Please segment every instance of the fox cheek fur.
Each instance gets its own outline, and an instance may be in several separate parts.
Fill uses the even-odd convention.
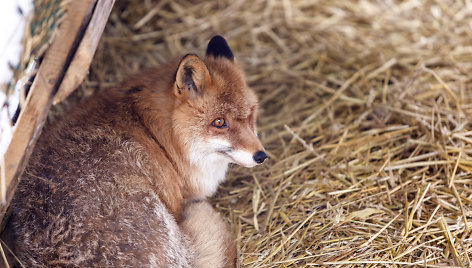
[[[176,73],[176,79],[174,87],[174,94],[179,101],[173,115],[174,125],[174,132],[187,152],[188,160],[195,170],[192,179],[197,188],[206,196],[213,194],[218,186],[224,179],[228,163],[235,163],[247,167],[252,167],[263,162],[267,156],[263,150],[263,147],[256,134],[255,119],[258,105],[256,96],[246,85],[243,75],[236,65],[231,51],[227,45],[213,47],[209,46],[206,57],[202,60],[197,56],[192,54],[184,56]]]
[[[223,220],[205,198],[216,192],[218,184],[224,180],[228,164],[234,163],[249,167],[262,163],[267,156],[256,134],[255,120],[258,105],[256,95],[249,89],[229,47],[220,35],[210,40],[205,58],[189,54],[162,67],[145,70],[113,88],[107,89],[84,101],[42,133],[18,186],[12,204],[13,212],[2,236],[26,267],[234,267],[235,247],[232,235]]]

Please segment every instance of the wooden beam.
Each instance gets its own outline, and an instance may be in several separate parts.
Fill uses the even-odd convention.
[[[83,39],[95,13],[101,11],[98,7],[106,6],[111,8],[115,0],[81,0],[79,1],[68,1],[67,10],[55,36],[44,57],[28,94],[25,105],[22,110],[13,131],[13,136],[9,146],[4,156],[4,169],[1,173],[3,177],[5,188],[1,189],[2,194],[1,198],[4,202],[0,203],[0,221],[2,220],[6,210],[13,196],[18,183],[36,142],[40,134],[55,95],[67,75],[67,71]],[[97,31],[91,42],[97,43],[102,31]],[[103,16],[101,19],[94,23],[105,24],[106,20]],[[95,49],[97,45],[88,47]],[[96,24],[96,27],[104,27],[104,25],[100,26]]]
[[[96,6],[89,24],[82,40],[67,71],[63,81],[60,86],[59,89],[54,98],[53,105],[57,104],[67,98],[82,82],[87,74],[98,44],[115,1],[116,0],[103,0],[97,2]]]

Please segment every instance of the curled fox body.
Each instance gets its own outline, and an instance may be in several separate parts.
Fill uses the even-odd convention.
[[[145,70],[116,86],[98,93],[80,104],[41,135],[20,182],[12,203],[13,211],[4,234],[21,262],[27,267],[230,267],[234,266],[235,248],[233,238],[223,220],[206,200],[223,180],[229,163],[250,167],[262,163],[266,157],[261,143],[256,135],[255,125],[258,99],[246,84],[243,74],[237,66],[230,48],[221,36],[216,36],[209,42],[205,58],[190,54],[158,68]]]

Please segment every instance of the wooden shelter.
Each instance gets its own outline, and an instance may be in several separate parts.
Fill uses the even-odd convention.
[[[25,102],[22,106],[17,120],[14,126],[13,136],[9,146],[3,158],[5,162],[1,171],[1,188],[0,220],[2,219],[14,194],[15,189],[30,155],[38,138],[52,104],[64,100],[85,78],[109,15],[115,0],[54,1],[50,0],[36,1],[28,34],[34,36],[25,36],[25,43],[30,43],[29,40],[35,37],[31,26],[39,27],[44,24],[42,31],[37,30],[35,35],[48,36],[36,44],[36,49],[25,44],[25,53],[32,53],[23,57],[29,58],[41,58],[37,70],[31,78],[32,82],[27,94]]]

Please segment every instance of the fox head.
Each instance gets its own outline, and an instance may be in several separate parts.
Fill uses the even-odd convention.
[[[216,191],[216,187],[224,178],[228,164],[233,163],[247,167],[251,167],[263,163],[267,156],[256,132],[256,120],[258,105],[257,98],[253,91],[247,86],[243,75],[236,63],[232,52],[224,38],[220,36],[214,36],[209,42],[206,55],[203,59],[194,54],[187,54],[181,59],[175,75],[174,90],[174,95],[177,100],[173,116],[174,126],[174,132],[187,153],[187,158],[192,166],[196,171],[193,179],[199,188],[207,195],[211,194]]]

